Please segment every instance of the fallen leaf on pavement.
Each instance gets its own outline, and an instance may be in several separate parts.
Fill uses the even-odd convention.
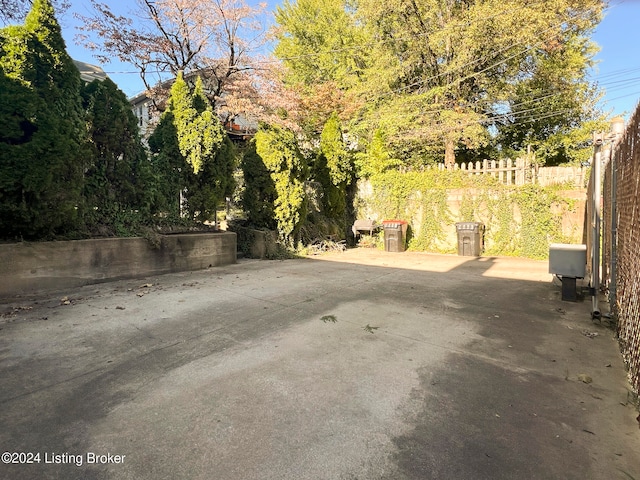
[[[580,374],[579,376],[578,374],[578,380],[582,381],[584,383],[588,384],[592,383],[593,380],[592,379],[589,375],[584,374]]]

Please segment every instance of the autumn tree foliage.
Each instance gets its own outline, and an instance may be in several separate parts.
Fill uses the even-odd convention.
[[[389,142],[394,157],[402,159],[408,169],[435,161],[455,162],[456,155],[492,147],[494,151],[517,150],[529,146],[556,163],[568,159],[568,152],[549,144],[582,146],[577,134],[585,123],[599,118],[599,113],[594,107],[598,92],[587,81],[587,70],[592,65],[594,49],[588,38],[601,17],[604,2],[597,0],[561,0],[553,2],[523,2],[519,0],[413,0],[358,0],[301,0],[294,2],[285,1],[276,13],[278,44],[274,52],[287,68],[286,82],[310,97],[325,84],[332,83],[344,98],[358,98],[350,115],[341,114],[352,136],[357,136],[361,147],[370,144],[373,132],[382,131]]]
[[[40,238],[63,234],[78,228],[83,207],[82,199],[84,158],[86,152],[87,136],[80,92],[81,81],[79,72],[66,52],[65,44],[50,0],[34,0],[33,5],[23,25],[6,27],[0,31],[0,126],[0,229],[5,237]]]
[[[254,87],[248,78],[256,68],[256,51],[262,46],[264,29],[259,20],[264,8],[263,4],[254,6],[242,0],[139,0],[136,8],[123,12],[117,11],[109,4],[91,0],[93,15],[79,15],[84,25],[79,41],[94,51],[101,62],[108,63],[112,57],[135,66],[148,90],[161,96],[167,93],[162,90],[162,81],[175,78],[181,71],[187,79],[194,73],[203,80],[206,87],[206,93],[216,112],[231,104]],[[240,112],[228,112],[229,116]]]
[[[277,43],[273,52],[286,69],[283,81],[286,86],[298,93],[301,107],[305,114],[300,120],[302,129],[309,135],[319,135],[330,116],[335,112],[341,120],[350,119],[363,106],[358,94],[362,79],[370,63],[369,44],[366,31],[358,25],[353,14],[343,0],[298,0],[294,2],[286,0],[275,10],[275,18],[278,26],[273,30]]]

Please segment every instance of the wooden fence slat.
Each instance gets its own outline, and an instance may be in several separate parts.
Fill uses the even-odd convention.
[[[585,167],[541,167],[536,169],[528,163],[526,158],[522,157],[515,160],[509,159],[474,161],[456,163],[451,167],[447,167],[442,163],[435,166],[439,171],[450,170],[460,170],[472,175],[490,175],[498,179],[500,183],[508,185],[520,185],[532,183],[544,186],[556,184],[571,183],[579,187],[584,187],[586,172]]]

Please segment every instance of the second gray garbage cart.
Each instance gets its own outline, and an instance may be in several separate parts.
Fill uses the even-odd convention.
[[[463,256],[480,256],[483,249],[483,244],[484,224],[477,222],[460,222],[456,224],[456,228],[458,240],[458,255]]]

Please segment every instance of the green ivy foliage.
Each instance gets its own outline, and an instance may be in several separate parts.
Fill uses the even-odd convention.
[[[308,175],[308,167],[303,156],[300,151],[295,136],[291,131],[275,126],[262,124],[255,136],[256,152],[262,159],[270,175],[277,196],[274,203],[274,213],[279,239],[287,248],[294,249],[299,239],[299,231],[306,217],[307,209],[307,200],[305,195],[304,182]]]
[[[552,207],[561,205],[569,206],[568,202],[560,197],[553,188],[545,188],[534,185],[525,185],[514,190],[514,201],[518,207],[521,215],[520,246],[519,250],[529,257],[542,259],[548,257],[548,248],[550,243],[562,241],[561,224],[562,216],[554,211]]]
[[[460,171],[441,171],[430,169],[420,172],[400,172],[392,170],[370,177],[374,195],[367,200],[367,207],[381,218],[398,218],[408,220],[416,226],[409,241],[409,248],[413,250],[452,253],[456,252],[456,244],[444,245],[445,241],[457,222],[479,221],[485,225],[485,254],[519,256],[540,259],[547,258],[549,244],[556,242],[571,243],[572,239],[565,237],[562,232],[562,218],[565,213],[573,210],[576,205],[563,197],[557,188],[534,185],[512,186],[502,185],[490,176],[471,176]],[[456,216],[450,209],[448,198],[451,193],[462,196],[460,207]]]

